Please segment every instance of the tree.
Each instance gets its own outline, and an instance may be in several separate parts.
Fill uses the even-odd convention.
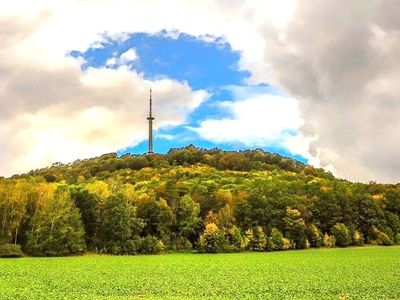
[[[143,220],[137,217],[136,208],[121,194],[117,194],[111,196],[105,201],[100,204],[99,213],[99,223],[96,233],[95,244],[101,252],[104,252],[118,254],[126,254],[128,253],[135,254],[139,247],[140,246],[136,244],[140,241],[135,237],[139,236],[144,225]]]
[[[248,248],[250,242],[246,236],[243,236],[239,228],[234,225],[232,227],[225,229],[225,234],[228,246],[228,252],[230,252],[229,250],[234,251],[242,251]]]
[[[99,200],[95,195],[90,193],[84,188],[75,186],[71,186],[70,189],[71,198],[75,204],[79,209],[83,223],[85,231],[85,239],[86,245],[90,248],[92,248],[94,241],[94,237],[96,232],[98,217],[98,210]]]
[[[336,245],[337,245],[340,247],[345,247],[351,244],[352,241],[351,234],[348,228],[345,224],[341,223],[337,223],[332,227],[331,232],[335,237],[336,241]]]
[[[168,246],[170,239],[171,227],[173,223],[173,218],[174,214],[171,208],[164,199],[160,198],[159,200],[151,199],[146,200],[142,203],[138,203],[138,216],[144,220],[145,225],[143,229],[143,235],[149,235],[154,236],[162,240],[164,244]]]
[[[225,205],[225,206],[218,211],[217,215],[218,225],[223,228],[229,228],[233,226],[236,222],[234,217],[234,213],[232,207],[228,204]]]
[[[274,251],[277,250],[284,250],[284,238],[282,233],[276,228],[272,228],[271,233],[271,235],[268,240],[268,250]]]
[[[377,203],[370,196],[366,195],[361,200],[359,205],[360,215],[360,228],[362,233],[366,236],[367,240],[373,240],[375,235],[372,228],[381,226],[384,219],[384,214]]]
[[[321,231],[320,231],[316,225],[312,224],[311,223],[308,227],[307,225],[307,236],[311,247],[321,247],[322,245],[322,241],[323,239]]]
[[[286,214],[284,219],[286,232],[287,237],[295,242],[295,247],[299,249],[305,248],[307,239],[306,234],[306,225],[302,217],[300,212],[296,209],[291,209],[289,206],[286,210]]]
[[[184,195],[180,200],[178,204],[174,213],[175,216],[174,221],[174,225],[178,234],[178,237],[183,237],[188,238],[191,234],[195,233],[195,230],[199,224],[200,220],[199,218],[200,208],[199,204],[193,201],[190,195]]]
[[[264,251],[267,245],[267,240],[263,230],[261,226],[256,226],[252,231],[252,236],[250,240],[250,249],[254,251]]]
[[[17,244],[19,231],[24,218],[26,214],[26,208],[31,187],[25,180],[19,180],[15,181],[5,181],[0,186],[0,243],[11,243]]]
[[[189,238],[195,234],[196,230],[200,223],[199,212],[200,214],[200,206],[198,203],[194,202],[190,195],[184,195],[179,201],[174,213],[173,227],[176,234],[175,244],[178,249],[183,248],[181,249],[188,248],[191,244]]]
[[[30,230],[27,235],[27,240],[26,251],[30,254],[37,256],[56,256],[83,253],[86,247],[84,239],[84,231],[82,222],[80,216],[79,211],[72,202],[69,194],[64,187],[59,187],[56,191],[53,196],[47,199],[43,199],[44,201],[35,213],[31,221]]]

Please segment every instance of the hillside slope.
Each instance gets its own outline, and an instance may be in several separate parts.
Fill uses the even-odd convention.
[[[360,184],[334,178],[331,174],[291,159],[259,150],[236,152],[225,152],[217,149],[205,150],[189,146],[181,149],[174,149],[164,155],[126,155],[119,157],[115,154],[107,154],[97,158],[77,161],[70,164],[55,164],[51,167],[0,180],[0,244],[14,242],[22,245],[24,251],[33,255],[64,255],[84,252],[87,248],[92,251],[120,254],[151,253],[167,250],[196,250],[210,252],[255,250],[256,251],[314,247],[359,245],[366,243],[389,245],[400,242],[400,189],[399,185]]]

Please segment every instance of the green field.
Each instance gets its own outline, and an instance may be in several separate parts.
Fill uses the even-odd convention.
[[[38,258],[0,259],[0,299],[134,299],[150,298],[165,299],[199,299],[232,298],[241,299],[400,299],[400,247],[363,247],[365,248],[325,249],[264,253],[222,254],[211,255],[201,254],[170,254],[155,256],[92,256],[57,258]]]

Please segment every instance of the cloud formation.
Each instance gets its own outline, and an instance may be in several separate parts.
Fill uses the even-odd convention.
[[[220,109],[231,113],[232,117],[220,119],[209,119],[202,122],[199,127],[194,129],[203,138],[217,143],[220,142],[242,144],[252,147],[261,147],[265,145],[272,145],[287,148],[287,143],[295,134],[299,129],[303,122],[299,114],[298,103],[293,99],[285,97],[265,94],[263,95],[256,95],[243,99],[238,99],[235,101],[222,103]]]
[[[0,173],[8,174],[19,169],[13,166],[20,157],[29,157],[28,145],[37,132],[53,132],[45,129],[30,131],[39,126],[34,119],[49,120],[63,110],[68,112],[50,122],[65,124],[73,122],[86,113],[96,115],[96,119],[124,119],[124,113],[133,109],[144,113],[144,106],[137,104],[146,99],[146,91],[133,95],[146,83],[141,76],[122,67],[112,71],[104,68],[81,71],[79,60],[66,57],[69,50],[83,51],[104,41],[106,37],[123,41],[129,33],[138,32],[155,33],[159,31],[182,32],[208,40],[212,37],[222,37],[237,51],[241,52],[240,67],[251,72],[250,83],[272,82],[296,99],[304,122],[300,129],[302,134],[287,143],[290,149],[306,153],[314,164],[329,168],[340,176],[355,180],[400,181],[400,145],[396,139],[400,126],[400,88],[398,84],[400,77],[398,54],[400,47],[400,8],[396,0],[352,1],[339,0],[231,1],[128,1],[123,0],[105,1],[20,1],[3,2],[0,6],[0,39],[2,46],[0,53],[0,132],[5,139],[1,140]],[[164,123],[182,121],[172,117],[185,106],[186,116],[206,95],[194,92],[186,85],[169,80],[158,83],[169,87],[168,93],[182,95],[178,102],[165,101],[168,117]],[[219,122],[236,121],[247,127],[248,117],[234,109],[257,105],[268,105],[248,97],[230,106],[235,118]],[[116,142],[116,146],[129,144],[125,137]],[[85,134],[91,139],[97,135],[89,129]],[[128,94],[138,100],[126,103]],[[114,141],[103,148],[95,148],[104,153]],[[144,134],[138,122],[133,128]],[[60,131],[54,131],[52,136],[60,136]],[[123,132],[125,123],[118,126]],[[135,124],[132,118],[127,123]]]
[[[115,69],[105,68],[91,68],[81,71],[81,61],[64,55],[54,63],[45,62],[46,57],[33,57],[33,52],[41,52],[33,47],[38,44],[29,42],[32,36],[45,20],[36,16],[32,19],[16,18],[0,18],[0,38],[4,42],[0,52],[0,129],[1,140],[0,175],[10,175],[49,165],[55,161],[69,162],[79,158],[86,158],[134,145],[146,138],[146,124],[145,120],[148,108],[148,89],[153,86],[157,118],[156,127],[181,124],[192,110],[198,107],[207,96],[205,91],[194,91],[186,84],[167,79],[152,81],[145,80],[142,76],[131,70],[126,66],[121,66]],[[119,58],[125,63],[136,58],[129,49]]]
[[[400,21],[398,17],[400,10],[397,2],[392,0],[370,1],[319,1],[308,0],[299,2],[292,20],[278,35],[272,36],[268,25],[263,28],[265,37],[269,39],[269,46],[265,50],[264,61],[271,63],[273,77],[263,78],[272,80],[299,100],[301,110],[306,119],[302,131],[305,136],[318,136],[311,144],[311,154],[318,163],[325,167],[330,166],[337,175],[355,180],[366,181],[371,180],[395,182],[400,180],[400,144],[396,139],[400,129],[400,88],[398,84],[400,77],[400,62],[398,58],[400,47]]]
[[[69,161],[120,149],[137,143],[145,138],[146,131],[144,119],[147,109],[148,87],[153,86],[158,111],[156,126],[179,125],[208,95],[203,91],[194,91],[186,84],[167,79],[151,82],[144,80],[142,76],[124,66],[138,57],[132,49],[109,62],[115,69],[105,67],[82,70],[83,59],[68,57],[70,50],[84,51],[91,47],[99,47],[110,40],[123,41],[133,32],[157,33],[161,30],[172,32],[180,31],[206,39],[212,36],[231,36],[230,42],[239,46],[247,38],[251,38],[250,24],[241,16],[253,12],[250,6],[241,13],[238,9],[242,9],[240,2],[218,3],[211,1],[178,1],[174,2],[156,1],[82,1],[66,0],[57,2],[44,0],[34,1],[17,0],[0,3],[0,39],[2,46],[0,50],[0,132],[1,136],[0,175],[9,175],[48,165],[55,161]],[[282,19],[274,19],[278,24]],[[204,22],[205,18],[211,22]]]

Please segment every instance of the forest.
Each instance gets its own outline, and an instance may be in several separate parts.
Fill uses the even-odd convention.
[[[122,156],[112,153],[91,159],[79,160],[69,164],[55,163],[50,167],[0,179],[0,256],[19,256],[22,252],[32,256],[61,256],[81,254],[87,252],[115,254],[146,254],[168,252],[209,252],[274,251],[315,247],[344,247],[354,245],[372,244],[389,246],[400,243],[400,184],[355,183],[336,178],[331,173],[276,154],[269,153],[259,149],[235,152],[229,152],[218,149],[205,150],[191,146],[172,150],[165,154],[139,155],[126,154]]]

